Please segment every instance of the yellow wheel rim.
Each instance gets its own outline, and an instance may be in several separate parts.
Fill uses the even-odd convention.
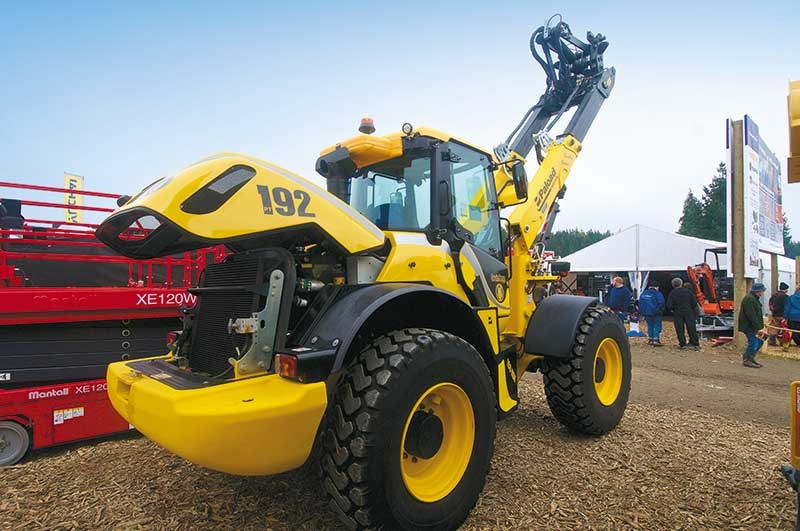
[[[619,346],[615,340],[611,338],[605,338],[600,343],[595,354],[593,375],[594,377],[594,388],[599,401],[606,406],[612,405],[616,400],[618,396],[622,385],[623,373],[622,355]]]
[[[475,437],[474,412],[468,396],[459,386],[451,383],[439,383],[424,392],[408,415],[403,432],[400,456],[402,478],[407,489],[417,500],[424,502],[436,502],[446,497],[458,485],[469,463]]]

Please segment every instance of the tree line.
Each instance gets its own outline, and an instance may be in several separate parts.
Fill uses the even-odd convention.
[[[547,245],[547,249],[554,252],[557,256],[562,257],[566,256],[595,243],[611,235],[611,231],[600,231],[592,229],[585,231],[574,227],[573,229],[554,231]]]

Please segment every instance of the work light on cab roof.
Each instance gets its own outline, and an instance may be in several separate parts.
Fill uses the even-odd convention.
[[[360,125],[358,129],[360,133],[366,134],[370,134],[374,133],[376,129],[375,130],[374,122],[372,118],[365,117],[361,119]]]

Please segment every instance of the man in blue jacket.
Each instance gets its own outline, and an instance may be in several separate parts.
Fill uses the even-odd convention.
[[[610,308],[624,323],[626,319],[626,315],[629,309],[632,295],[630,290],[625,286],[622,278],[618,276],[613,278],[612,285],[609,295],[608,305]]]
[[[648,335],[648,344],[658,347],[663,346],[660,340],[660,334],[662,330],[662,317],[665,306],[665,301],[664,296],[660,293],[660,289],[658,283],[653,283],[642,293],[639,299],[639,313],[644,316],[647,323]]]

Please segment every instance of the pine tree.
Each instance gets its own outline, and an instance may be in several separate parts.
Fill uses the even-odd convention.
[[[727,240],[726,226],[727,220],[726,206],[727,202],[726,182],[727,178],[727,169],[725,163],[719,163],[711,182],[708,186],[703,186],[703,192],[700,200],[690,190],[684,203],[683,214],[680,219],[679,234],[723,242]]]
[[[790,258],[794,258],[800,255],[800,242],[792,241],[791,232],[786,215],[784,213],[783,220],[783,233],[784,251],[784,255]]]
[[[727,202],[726,182],[727,180],[727,169],[725,163],[720,163],[717,168],[716,175],[712,178],[711,185],[703,187],[702,209],[703,229],[703,238],[723,242],[727,241],[727,232],[726,228],[727,218],[726,208]]]
[[[683,214],[680,219],[680,225],[678,233],[689,236],[699,237],[703,230],[703,206],[690,189],[684,203],[683,210]]]

